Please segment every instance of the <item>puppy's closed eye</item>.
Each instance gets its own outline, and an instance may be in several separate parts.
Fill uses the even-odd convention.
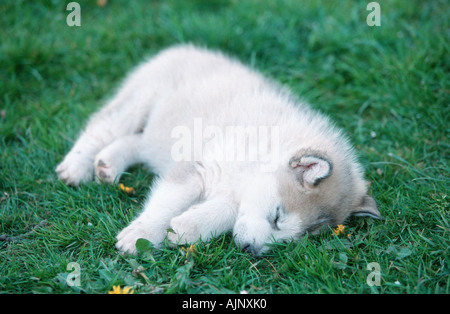
[[[280,206],[277,206],[275,214],[271,219],[269,217],[269,221],[271,225],[272,229],[276,230],[280,230],[278,223],[280,219],[281,211]]]

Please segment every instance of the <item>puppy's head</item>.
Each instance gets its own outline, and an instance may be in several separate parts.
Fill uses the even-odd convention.
[[[292,157],[274,173],[266,173],[256,176],[248,186],[242,197],[239,209],[239,214],[233,230],[236,242],[242,249],[250,252],[255,255],[259,255],[268,250],[268,243],[297,239],[308,233],[317,234],[328,226],[335,226],[343,223],[350,215],[365,216],[381,218],[375,202],[367,193],[367,186],[359,166],[355,161],[348,157],[331,156],[323,152],[309,149],[305,149],[298,152]]]

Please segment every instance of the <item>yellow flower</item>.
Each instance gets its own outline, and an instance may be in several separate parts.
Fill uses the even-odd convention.
[[[99,7],[103,7],[107,4],[107,0],[97,0],[97,4]]]
[[[182,251],[185,251],[186,253],[186,258],[187,258],[191,255],[195,253],[196,253],[196,248],[194,244],[190,245],[190,247],[186,249],[187,248],[182,247]]]
[[[130,187],[128,187],[124,186],[121,182],[119,186],[119,187],[121,190],[126,192],[127,193],[133,193],[135,192],[134,188]]]
[[[338,235],[344,232],[345,226],[343,225],[336,225],[338,226],[334,229],[333,230],[336,235]]]
[[[120,286],[113,286],[113,290],[108,292],[108,294],[133,294],[134,292],[134,290],[131,290],[131,287],[126,287],[122,289],[121,290]]]

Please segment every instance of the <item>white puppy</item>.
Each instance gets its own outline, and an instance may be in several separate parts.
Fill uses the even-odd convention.
[[[367,193],[367,186],[353,149],[341,132],[332,126],[327,118],[313,111],[286,91],[240,63],[221,54],[187,45],[167,49],[141,65],[131,73],[117,93],[98,113],[94,114],[72,149],[56,169],[61,180],[73,186],[94,179],[114,183],[130,165],[144,163],[159,176],[154,185],[142,213],[117,236],[117,248],[128,253],[136,253],[136,241],[143,237],[158,247],[167,235],[171,241],[182,243],[207,239],[232,229],[239,247],[256,255],[265,252],[271,242],[295,239],[309,233],[317,234],[324,227],[343,223],[350,215],[367,215],[377,218],[381,217],[375,202]],[[170,227],[174,232],[167,233]]]

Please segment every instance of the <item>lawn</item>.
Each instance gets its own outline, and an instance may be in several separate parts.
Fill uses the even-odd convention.
[[[35,1],[3,0],[0,5],[0,241],[0,293],[107,293],[113,286],[130,287],[137,293],[450,293],[449,156],[449,75],[450,65],[449,36],[450,6],[448,1],[381,1],[381,26],[367,26],[366,1],[231,0],[109,1],[103,6],[94,0],[78,1],[81,8],[81,26],[69,27],[66,22],[68,1]],[[347,132],[358,150],[374,195],[384,220],[355,218],[348,221],[342,234],[336,235],[331,229],[319,236],[308,236],[297,242],[276,245],[271,252],[258,259],[238,250],[229,233],[206,243],[197,243],[194,247],[153,249],[140,242],[140,256],[122,256],[114,248],[116,234],[139,213],[154,176],[141,167],[132,168],[121,180],[124,186],[134,187],[135,193],[127,193],[116,186],[89,183],[76,188],[68,187],[57,179],[54,169],[68,151],[90,115],[108,99],[128,71],[145,58],[171,44],[190,42],[225,51],[290,88],[303,99],[330,117]]]

